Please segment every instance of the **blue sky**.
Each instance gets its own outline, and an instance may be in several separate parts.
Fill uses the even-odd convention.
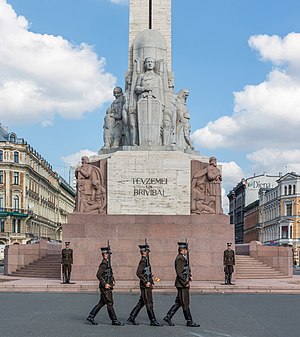
[[[274,173],[300,170],[300,33],[300,0],[172,0],[172,67],[175,74],[175,91],[188,87],[190,94],[188,101],[194,142],[197,150],[204,156],[215,155],[223,165],[224,185],[228,190],[242,178],[263,172]],[[0,0],[0,123],[24,138],[48,160],[56,171],[67,177],[68,165],[77,161],[84,151],[96,152],[103,146],[102,135],[103,118],[106,109],[113,99],[111,91],[114,85],[124,86],[124,75],[127,69],[128,29],[129,14],[127,1],[93,0]]]

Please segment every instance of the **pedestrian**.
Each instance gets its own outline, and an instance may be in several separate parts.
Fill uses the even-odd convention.
[[[65,247],[66,248],[62,249],[62,254],[61,259],[63,278],[63,283],[65,284],[69,284],[70,282],[72,268],[73,260],[73,251],[70,247],[70,242],[65,242]]]
[[[131,312],[129,317],[127,321],[129,324],[138,325],[135,319],[142,308],[146,305],[147,312],[150,322],[150,326],[163,326],[156,319],[153,308],[153,299],[152,292],[154,283],[151,268],[149,255],[150,253],[150,248],[147,243],[144,245],[139,245],[141,257],[136,273],[136,274],[140,280],[140,290],[141,294],[138,302]]]
[[[182,307],[184,316],[187,322],[186,325],[190,327],[199,327],[200,325],[193,322],[189,306],[190,302],[189,296],[190,282],[192,281],[192,277],[191,270],[189,262],[189,250],[187,242],[178,242],[178,254],[175,261],[175,267],[176,275],[175,286],[177,289],[177,296],[175,300],[175,304],[172,306],[163,320],[170,326],[174,326],[174,325],[171,319],[180,307]]]
[[[225,284],[228,284],[233,285],[232,281],[231,283],[232,273],[234,272],[235,258],[235,252],[231,248],[232,243],[227,243],[227,248],[224,252],[223,257],[223,261],[225,277]]]
[[[107,307],[108,314],[112,322],[112,325],[123,326],[124,324],[119,321],[114,310],[113,303],[114,305],[113,298],[113,289],[115,282],[111,265],[111,252],[109,244],[107,245],[109,246],[101,248],[102,256],[102,261],[98,268],[97,277],[99,281],[100,295],[100,299],[98,303],[94,307],[89,314],[87,321],[94,325],[98,325],[97,324],[94,319],[102,307],[106,305]]]

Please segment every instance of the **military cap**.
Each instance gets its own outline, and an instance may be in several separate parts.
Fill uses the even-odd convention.
[[[100,248],[102,253],[102,254],[107,253],[112,253],[110,251],[110,247],[102,247]]]
[[[69,245],[71,243],[69,242],[65,242],[65,245]]]
[[[148,244],[143,244],[145,245],[139,245],[139,248],[141,252],[150,251],[150,248]]]
[[[178,242],[177,245],[178,243],[178,248],[188,249],[188,245],[187,242]]]

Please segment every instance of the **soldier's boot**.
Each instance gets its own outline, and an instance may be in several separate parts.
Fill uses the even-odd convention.
[[[163,326],[163,325],[159,323],[156,319],[153,308],[151,309],[147,309],[147,313],[150,320],[150,325],[152,326],[156,326],[160,327]]]
[[[231,282],[232,274],[229,274],[228,278],[228,282],[231,286],[233,283]]]
[[[171,320],[175,313],[176,313],[180,306],[177,306],[175,303],[170,309],[167,314],[163,319],[169,326],[174,326],[174,324]]]
[[[138,325],[140,324],[136,322],[135,319],[136,318],[138,314],[141,309],[142,308],[138,305],[136,305],[133,310],[132,310],[128,319],[127,320],[128,323],[134,325]]]
[[[113,306],[107,306],[107,308],[108,314],[112,322],[112,325],[121,326],[125,325],[124,324],[118,320],[115,312]]]
[[[187,321],[186,326],[191,327],[200,327],[200,325],[194,322],[193,321],[189,307],[188,309],[183,309],[183,313],[186,320]]]
[[[228,284],[228,276],[229,275],[225,274],[225,284]]]
[[[98,323],[94,321],[94,317],[91,315],[89,315],[86,320],[92,324],[93,325],[98,325]]]

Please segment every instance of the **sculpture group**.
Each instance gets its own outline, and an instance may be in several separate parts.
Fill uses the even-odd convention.
[[[125,146],[138,146],[146,148],[157,147],[168,147],[172,146],[182,150],[193,150],[193,144],[190,135],[190,117],[186,102],[190,92],[185,88],[174,94],[173,73],[167,70],[167,65],[166,61],[167,55],[166,43],[163,37],[158,31],[152,30],[146,30],[137,35],[133,44],[133,49],[132,70],[127,72],[125,94],[121,87],[114,87],[113,94],[115,99],[107,110],[104,120],[104,143],[103,150]]]

